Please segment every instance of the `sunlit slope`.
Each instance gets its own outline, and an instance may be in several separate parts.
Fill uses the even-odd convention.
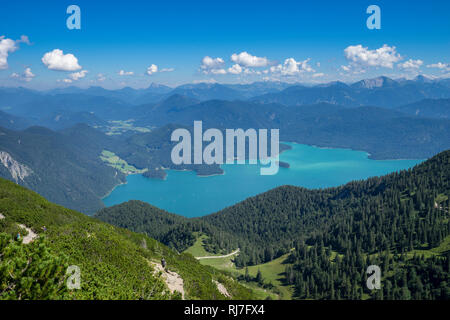
[[[184,282],[185,299],[226,299],[219,291],[213,280],[221,282],[232,297],[238,299],[252,298],[251,291],[242,287],[221,273],[209,267],[200,265],[190,254],[179,254],[155,240],[144,235],[115,227],[79,213],[51,203],[35,193],[4,179],[0,179],[0,213],[4,216],[0,220],[0,233],[4,232],[12,236],[24,230],[18,228],[17,224],[23,224],[37,234],[39,238],[45,238],[51,252],[57,256],[67,256],[69,265],[78,265],[81,270],[81,289],[64,292],[56,298],[67,299],[164,299],[181,298],[177,292],[171,293],[164,281],[155,271],[152,263],[159,263],[162,257],[166,259],[169,270],[180,275]]]

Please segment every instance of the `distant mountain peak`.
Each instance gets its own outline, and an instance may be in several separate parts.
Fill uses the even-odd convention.
[[[333,81],[326,83],[317,85],[317,87],[330,87],[332,86],[337,87],[347,87],[349,86],[345,83],[341,81]],[[304,85],[298,84],[298,86],[306,87]]]
[[[436,78],[436,77],[420,74],[419,73],[413,80],[417,82],[427,83],[432,82],[437,79]]]
[[[153,82],[149,85],[148,89],[151,88],[166,88],[167,86],[162,84],[158,84],[158,83]]]
[[[370,79],[365,79],[357,82],[352,85],[353,87],[370,89],[383,87],[390,86],[391,86],[397,83],[396,81],[388,77],[384,76],[374,78]]]

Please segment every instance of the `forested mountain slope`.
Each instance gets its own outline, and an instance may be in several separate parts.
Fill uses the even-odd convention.
[[[41,127],[31,127],[23,131],[13,131],[0,128],[0,150],[4,155],[4,160],[1,164],[0,176],[9,179],[38,192],[45,197],[67,207],[74,208],[86,213],[91,213],[103,206],[100,198],[116,185],[124,181],[124,175],[116,170],[103,164],[99,156],[106,142],[98,140],[89,127],[82,125],[74,129],[75,135],[64,134]],[[85,129],[89,130],[86,138],[80,139]]]
[[[412,115],[416,116],[433,118],[450,119],[450,99],[426,99],[414,103],[398,107],[396,110]]]
[[[214,214],[190,220],[183,224],[181,218],[176,222],[172,217],[172,234],[179,234],[179,243],[172,241],[171,245],[185,247],[185,233],[200,231],[208,235],[207,249],[213,251],[241,249],[241,254],[234,260],[237,266],[251,265],[269,261],[295,248],[290,260],[296,265],[296,269],[288,271],[289,281],[296,285],[299,297],[331,298],[335,286],[317,284],[306,292],[303,287],[314,283],[301,274],[307,274],[323,281],[331,281],[318,274],[333,266],[323,262],[321,267],[315,263],[307,272],[303,263],[311,258],[309,248],[314,248],[320,253],[314,253],[316,258],[332,260],[338,255],[339,275],[345,274],[344,280],[349,279],[348,266],[358,267],[357,276],[349,280],[350,284],[339,292],[339,298],[362,298],[361,283],[364,273],[363,266],[380,258],[383,251],[396,256],[389,260],[393,268],[405,265],[409,268],[422,268],[422,281],[427,281],[426,265],[435,265],[448,275],[448,261],[450,225],[449,216],[450,182],[450,151],[445,151],[412,169],[360,181],[352,182],[340,187],[318,190],[311,190],[289,186],[280,187],[248,199]],[[145,220],[152,221],[152,229],[158,229],[157,224],[162,223],[161,228],[167,228],[162,219],[151,218],[155,213],[155,207],[145,209],[142,205],[139,213],[134,209],[135,203],[121,204],[121,215],[115,214],[118,206],[104,209],[96,215],[101,219],[133,229],[127,217],[127,208],[140,218],[139,229],[152,232]],[[443,290],[447,290],[447,284],[434,283],[432,287],[419,293],[417,297],[442,298]],[[436,260],[407,260],[401,253],[425,252]],[[409,292],[405,290],[392,292],[390,288],[386,293],[397,299]],[[395,278],[396,284],[404,286],[404,282],[397,281],[398,274],[394,272],[391,276]],[[313,295],[310,290],[317,290],[317,294]],[[433,289],[440,292],[430,293]]]
[[[170,142],[170,134],[180,126],[171,125],[156,129],[150,133],[133,135],[128,140],[106,135],[102,132],[84,124],[78,124],[74,126],[57,132],[43,127],[31,127],[22,131],[16,131],[0,128],[0,177],[11,180],[35,191],[52,201],[87,214],[92,214],[104,206],[101,199],[117,185],[125,182],[126,171],[112,166],[101,158],[102,152],[106,150],[117,155],[124,161],[142,171],[146,171],[144,175],[155,178],[164,178],[165,174],[163,168],[196,170],[198,174],[222,173],[219,165],[174,165],[171,160],[171,151],[176,142]]]
[[[404,113],[399,110],[371,106],[351,107],[335,103],[326,103],[304,104],[296,106],[287,106],[277,103],[262,103],[243,101],[212,100],[190,104],[188,98],[180,96],[174,96],[156,106],[138,106],[135,110],[142,110],[141,115],[136,122],[143,126],[161,126],[170,123],[185,126],[193,126],[194,121],[202,121],[204,130],[211,128],[227,129],[232,128],[279,129],[281,141],[287,141],[326,147],[347,148],[366,151],[375,159],[425,159],[450,148],[450,119],[443,117],[417,117],[410,112]],[[145,136],[152,136],[152,133],[146,133]],[[438,107],[443,110],[445,105]]]
[[[170,293],[162,277],[154,270],[153,263],[158,263],[164,256],[169,270],[182,276],[186,299],[225,299],[212,280],[216,280],[224,285],[234,299],[252,299],[252,293],[221,273],[211,268],[200,265],[191,255],[178,253],[144,234],[139,234],[107,224],[82,214],[51,203],[35,193],[4,179],[0,180],[0,298],[26,299],[178,299],[182,296],[176,292]],[[81,273],[81,290],[68,290],[65,286],[65,270],[70,265],[79,266]],[[19,231],[24,239],[26,232],[19,224],[31,229],[39,237],[27,244],[12,239]],[[24,269],[27,260],[29,267]]]

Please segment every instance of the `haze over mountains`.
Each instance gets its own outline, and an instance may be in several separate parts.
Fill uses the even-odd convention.
[[[357,106],[368,105],[392,108],[427,98],[437,99],[442,98],[448,98],[449,91],[448,82],[444,81],[424,81],[424,77],[419,77],[414,80],[406,80],[396,81],[386,77],[380,77],[375,79],[363,80],[349,85],[342,82],[335,82],[309,87],[300,85],[290,87],[280,92],[276,93],[267,94],[251,99],[253,100],[265,103],[280,103],[288,105],[294,105],[311,104],[321,102],[325,102],[347,106]]]
[[[233,84],[203,83],[182,85],[173,89],[163,85],[153,84],[145,89],[135,89],[128,87],[117,90],[108,90],[101,87],[92,87],[85,89],[72,86],[40,92],[21,87],[17,88],[0,88],[0,110],[19,115],[26,113],[36,107],[40,114],[47,111],[56,109],[77,111],[104,112],[105,104],[112,104],[109,110],[116,109],[121,105],[141,105],[160,102],[175,94],[185,96],[199,101],[214,100],[250,100],[265,103],[278,103],[288,105],[299,105],[320,103],[324,102],[346,106],[359,106],[368,105],[392,108],[425,99],[433,99],[450,98],[450,79],[439,79],[433,80],[420,76],[411,80],[395,80],[385,77],[364,80],[351,84],[340,82],[333,82],[325,84],[311,85],[290,84],[279,82],[257,82],[250,84]],[[120,117],[120,113],[107,114],[109,118]],[[36,104],[30,106],[31,101]]]

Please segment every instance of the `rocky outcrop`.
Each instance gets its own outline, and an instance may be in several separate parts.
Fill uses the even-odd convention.
[[[155,269],[155,273],[160,273],[162,278],[168,287],[171,293],[173,293],[176,291],[180,292],[183,300],[185,299],[184,282],[180,275],[174,272],[167,269],[163,268],[161,264],[153,262],[149,262]]]
[[[15,160],[9,153],[4,151],[0,151],[0,163],[8,169],[12,177],[18,184],[19,180],[23,181],[26,177],[32,174],[33,172],[30,168],[25,165],[22,164]]]
[[[219,292],[223,295],[229,298],[231,298],[231,296],[228,292],[225,286],[219,282],[215,280],[212,281],[216,284],[216,285]]]

